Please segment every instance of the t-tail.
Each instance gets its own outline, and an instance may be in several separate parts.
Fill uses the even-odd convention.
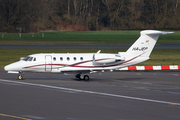
[[[166,32],[154,30],[143,30],[145,31],[141,31],[140,36],[136,41],[126,52],[126,53],[128,57],[127,57],[130,61],[130,59],[134,62],[131,64],[135,64],[148,60],[151,53],[160,35],[168,34],[169,33],[174,33],[172,32]],[[133,59],[135,60],[132,60]]]

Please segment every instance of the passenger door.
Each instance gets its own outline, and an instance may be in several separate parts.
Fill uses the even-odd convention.
[[[50,71],[49,72],[52,71],[52,56],[48,55],[46,55],[45,58],[45,71],[48,71],[46,72]]]

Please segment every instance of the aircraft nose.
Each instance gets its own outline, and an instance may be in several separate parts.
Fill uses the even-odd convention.
[[[16,63],[12,63],[10,64],[5,66],[4,69],[6,71],[19,71],[19,62],[14,62]]]
[[[9,71],[10,69],[10,65],[6,65],[4,68],[5,71]]]
[[[12,71],[16,69],[16,63],[11,63],[13,64],[6,65],[4,68],[5,71]]]

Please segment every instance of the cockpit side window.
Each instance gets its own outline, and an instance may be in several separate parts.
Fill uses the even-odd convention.
[[[36,58],[30,57],[29,56],[23,59],[25,61],[36,61]]]
[[[31,57],[27,60],[30,61],[34,60],[33,59],[33,57]]]

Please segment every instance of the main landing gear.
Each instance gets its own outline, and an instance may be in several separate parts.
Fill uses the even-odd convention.
[[[16,80],[25,80],[24,77],[23,72],[20,71],[18,76],[17,76]]]
[[[89,77],[90,76],[86,75],[77,74],[76,77],[77,78],[80,80],[82,80],[89,81]]]

